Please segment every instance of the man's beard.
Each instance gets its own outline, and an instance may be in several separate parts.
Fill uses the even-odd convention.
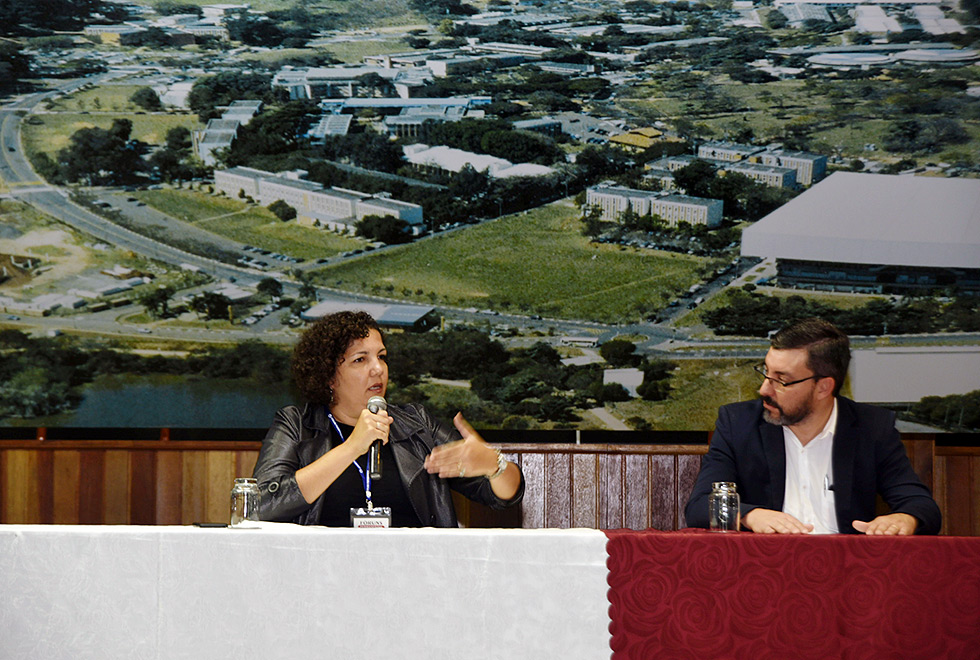
[[[802,402],[797,410],[787,413],[783,408],[773,401],[770,397],[762,396],[762,400],[770,406],[778,409],[778,417],[767,409],[763,407],[763,417],[766,422],[779,426],[793,426],[805,420],[812,413],[811,399],[807,399]]]

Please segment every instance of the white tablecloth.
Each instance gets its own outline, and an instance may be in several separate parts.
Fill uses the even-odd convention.
[[[49,658],[202,658],[364,659],[420,658],[593,659],[610,657],[605,534],[595,530],[447,530],[429,529],[351,530],[302,527],[288,524],[260,523],[257,529],[209,529],[179,526],[104,526],[0,525],[0,658],[7,660]]]

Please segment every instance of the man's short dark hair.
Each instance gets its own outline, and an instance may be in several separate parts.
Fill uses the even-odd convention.
[[[818,377],[832,377],[835,383],[834,396],[838,395],[846,377],[850,359],[849,341],[848,336],[831,323],[819,318],[808,318],[794,322],[778,331],[771,339],[771,347],[778,350],[793,349],[807,349],[807,367]]]

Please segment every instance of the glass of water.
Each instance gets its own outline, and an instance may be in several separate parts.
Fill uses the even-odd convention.
[[[261,494],[256,478],[236,478],[231,492],[230,509],[230,526],[240,525],[243,521],[258,521],[258,507]]]

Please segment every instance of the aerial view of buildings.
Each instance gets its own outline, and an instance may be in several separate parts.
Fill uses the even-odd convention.
[[[123,382],[137,384],[172,404],[186,379],[212,379],[233,391],[224,422],[187,414],[186,426],[265,426],[279,389],[287,402],[289,348],[307,322],[340,308],[368,308],[388,330],[394,360],[392,397],[427,397],[436,411],[457,407],[486,428],[684,430],[710,428],[718,404],[751,397],[759,385],[752,369],[765,352],[768,335],[788,319],[814,314],[831,318],[855,338],[850,392],[897,409],[905,429],[978,430],[980,418],[980,9],[975,2],[651,2],[369,0],[340,12],[305,5],[105,2],[58,12],[15,1],[0,8],[0,345],[9,355],[0,400],[0,425],[83,425]],[[260,404],[247,399],[255,382],[267,386]]]

